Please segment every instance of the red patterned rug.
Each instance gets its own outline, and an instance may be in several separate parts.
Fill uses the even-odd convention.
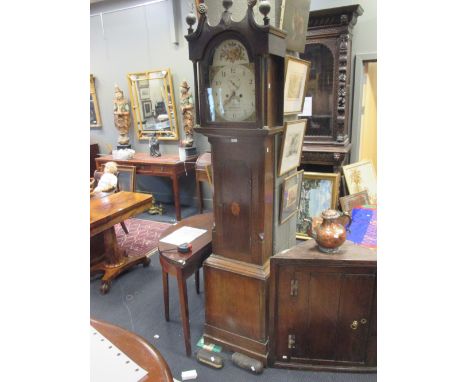
[[[134,218],[128,219],[124,221],[129,233],[125,234],[120,224],[115,225],[117,239],[119,246],[127,252],[128,256],[135,256],[151,252],[150,255],[156,249],[160,236],[172,224]]]

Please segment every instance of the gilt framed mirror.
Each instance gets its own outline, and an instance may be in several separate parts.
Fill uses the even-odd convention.
[[[91,73],[90,75],[90,126],[91,128],[95,128],[102,127],[102,123],[101,118],[99,106],[96,93],[95,84],[95,78]]]
[[[127,76],[130,92],[130,98],[135,129],[140,140],[149,140],[155,132],[160,140],[179,140],[177,113],[174,94],[172,76],[169,68],[151,71],[135,73],[129,73]]]

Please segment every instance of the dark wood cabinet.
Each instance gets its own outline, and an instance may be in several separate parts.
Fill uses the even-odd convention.
[[[347,6],[310,12],[305,50],[299,57],[312,63],[306,90],[306,97],[312,97],[311,109],[306,111],[307,126],[301,161],[302,164],[334,166],[334,171],[338,172],[342,165],[348,163],[351,146],[350,111],[351,93],[350,89],[352,50],[352,31],[359,15],[363,14],[363,10],[358,4]]]
[[[346,242],[338,255],[330,255],[319,252],[314,241],[310,240],[271,258],[270,323],[270,364],[279,367],[325,370],[362,371],[376,371],[376,292],[377,268],[375,251]]]

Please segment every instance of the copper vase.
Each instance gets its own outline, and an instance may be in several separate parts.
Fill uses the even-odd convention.
[[[308,231],[308,235],[315,239],[321,252],[328,253],[336,253],[339,251],[339,247],[346,241],[346,226],[349,226],[351,222],[351,218],[349,214],[330,209],[327,209],[321,213],[323,222],[314,229],[310,226]],[[348,221],[344,224],[342,222],[343,218]]]

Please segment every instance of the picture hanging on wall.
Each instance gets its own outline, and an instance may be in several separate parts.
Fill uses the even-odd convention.
[[[305,48],[306,36],[310,6],[311,0],[282,0],[280,22],[280,29],[281,29],[287,32],[286,41],[286,45],[287,49],[301,53],[303,53]]]
[[[307,229],[313,219],[319,217],[323,211],[330,208],[335,209],[337,204],[340,174],[335,173],[304,172],[301,189],[299,205],[299,211],[297,216],[296,229],[296,237],[300,239],[308,239]]]
[[[151,100],[144,100],[143,102],[142,100],[142,105],[144,118],[147,118],[152,117],[153,113],[152,112],[152,104]]]
[[[303,171],[300,171],[286,178],[285,179],[282,186],[281,207],[280,210],[280,224],[284,223],[296,214],[299,204],[302,180],[303,176]]]
[[[284,98],[284,105],[283,114],[298,114],[302,112],[303,108],[306,84],[310,68],[310,62],[290,56],[285,57],[285,75]]]
[[[293,169],[298,167],[300,164],[302,149],[307,120],[303,119],[285,122],[283,138],[281,149],[280,160],[278,168],[278,175],[280,176]]]
[[[102,125],[99,107],[96,91],[95,86],[95,78],[91,73],[90,78],[90,127],[94,128],[98,127],[102,127]]]
[[[140,88],[140,98],[143,100],[149,99],[150,97],[150,91],[149,87],[147,88]]]

